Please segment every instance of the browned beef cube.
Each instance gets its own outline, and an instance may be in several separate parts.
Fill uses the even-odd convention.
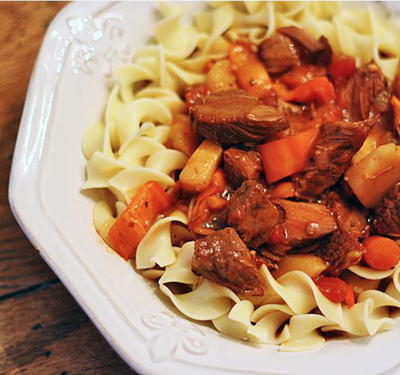
[[[287,245],[287,250],[292,246],[297,246],[305,242],[319,238],[337,229],[336,222],[330,211],[323,205],[310,203],[296,202],[280,199],[271,200],[269,195],[261,184],[253,180],[247,180],[242,185],[233,195],[228,204],[227,211],[227,221],[229,225],[235,228],[244,242],[251,248],[257,248],[264,244],[275,245]]]
[[[282,213],[277,206],[272,203],[268,194],[262,184],[253,180],[246,180],[241,186],[233,195],[228,204],[227,211],[227,221],[229,225],[235,228],[242,239],[249,247],[256,248],[265,243],[269,240],[271,233],[275,226],[281,223],[283,219]]]
[[[391,190],[390,189],[379,203],[375,209],[373,225],[373,228],[377,233],[389,236],[396,237],[400,237],[400,182],[396,183]]]
[[[197,102],[190,107],[190,112],[192,120],[192,125],[195,131],[202,136],[210,140],[225,144],[235,144],[243,142],[262,142],[275,133],[287,128],[288,124],[285,115],[278,109],[274,107],[265,105],[260,102],[255,98],[247,95],[241,90],[219,92],[206,97],[203,101]]]
[[[352,233],[345,231],[338,230],[329,236],[326,240],[322,242],[315,254],[328,262],[330,266],[327,272],[331,275],[336,276],[340,274],[344,270],[350,267],[350,266],[358,264],[361,260],[366,251],[365,247],[359,242],[357,240]]]
[[[210,280],[227,287],[236,293],[243,295],[261,296],[264,292],[265,282],[257,268],[255,259],[251,254],[249,250],[239,237],[236,231],[231,228],[226,228],[195,241],[195,250],[192,262],[192,269],[195,274],[200,275]]]
[[[283,240],[277,239],[282,243],[287,245],[296,246],[308,241],[320,238],[336,230],[337,226],[336,222],[330,210],[325,206],[321,204],[311,203],[297,202],[281,199],[277,199],[272,202],[278,207],[280,211],[284,213],[284,219],[281,225],[284,235]]]
[[[224,170],[229,182],[233,188],[238,188],[244,181],[249,179],[258,180],[260,176],[262,169],[261,157],[259,153],[255,151],[244,151],[237,148],[232,147],[225,151],[223,155],[224,163]]]
[[[352,158],[361,146],[367,136],[370,129],[373,125],[377,123],[378,118],[372,118],[367,120],[354,123],[339,122],[323,124],[321,128],[320,136],[309,164],[305,170],[294,176],[293,180],[298,194],[303,197],[318,197],[328,188],[336,183],[344,173],[351,163]]]
[[[260,47],[260,57],[264,62],[269,73],[282,73],[300,64],[301,62],[299,52],[291,39],[279,33],[263,41]]]
[[[359,239],[365,235],[368,230],[368,225],[366,215],[368,214],[361,207],[354,204],[352,205],[349,204],[348,200],[340,196],[337,192],[332,191],[327,194],[326,204],[333,214],[338,225],[339,229],[347,232],[353,234],[356,239]]]
[[[348,117],[350,121],[360,121],[368,119],[372,117],[388,111],[390,104],[390,92],[387,87],[387,83],[381,70],[374,64],[370,64],[357,70],[342,89],[339,92],[339,96],[346,106]]]
[[[322,36],[317,40],[307,33],[304,29],[293,26],[278,28],[278,32],[290,38],[299,47],[303,50],[301,55],[303,62],[313,63],[321,65],[329,65],[332,55],[332,49],[326,37]]]

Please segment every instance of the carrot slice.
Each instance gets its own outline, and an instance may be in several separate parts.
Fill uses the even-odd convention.
[[[270,94],[271,88],[271,80],[267,71],[263,63],[259,60],[250,43],[242,42],[238,42],[235,44],[231,45],[228,51],[228,55],[231,62],[233,71],[240,87],[246,91],[250,95],[259,98]]]
[[[268,182],[270,183],[275,182],[281,179],[299,172],[304,169],[307,162],[312,152],[319,133],[319,127],[315,127],[298,134],[274,141],[266,143],[258,147],[261,154],[263,163],[264,171]]]
[[[324,77],[317,77],[296,87],[292,92],[290,100],[303,103],[308,102],[315,101],[319,104],[324,104],[328,103],[335,98],[335,90],[333,85],[328,78]]]
[[[363,243],[366,248],[366,252],[363,259],[371,268],[378,270],[388,270],[395,266],[399,262],[400,258],[400,249],[396,242],[386,237],[380,236],[371,236],[366,239]]]
[[[137,192],[127,208],[117,219],[110,229],[108,234],[112,248],[122,257],[126,260],[134,256],[138,245],[152,225],[157,216],[162,212],[171,207],[172,203],[172,199],[171,195],[167,194],[159,183],[152,181],[144,184]]]

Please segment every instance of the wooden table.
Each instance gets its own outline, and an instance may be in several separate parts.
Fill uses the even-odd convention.
[[[8,180],[15,142],[28,84],[36,56],[47,27],[55,15],[66,4],[57,2],[0,2],[0,191],[0,375],[11,375],[23,374],[32,375],[68,375],[89,374],[93,375],[134,374],[110,347],[55,275],[48,267],[28,241],[12,216],[8,202]]]

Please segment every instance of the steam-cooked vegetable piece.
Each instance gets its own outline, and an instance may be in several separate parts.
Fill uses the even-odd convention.
[[[391,269],[393,267],[399,262],[400,258],[400,249],[396,242],[386,237],[380,236],[371,236],[364,241],[364,245],[366,249],[366,252],[364,256],[364,260],[371,268],[382,271]]]
[[[296,67],[279,77],[279,81],[286,85],[289,89],[293,89],[301,85],[318,77],[322,77],[326,75],[326,70],[324,67],[315,65],[308,64],[304,64]]]
[[[312,152],[319,134],[319,128],[313,128],[298,134],[274,141],[266,143],[260,146],[259,150],[261,154],[266,178],[269,183],[275,182],[281,179],[299,172],[303,170]]]
[[[127,208],[117,219],[111,228],[108,234],[112,248],[124,259],[128,259],[134,256],[138,245],[152,225],[157,216],[172,206],[172,199],[171,195],[167,194],[159,183],[151,181],[144,184],[137,192]]]
[[[199,145],[201,141],[201,137],[197,134],[191,129],[190,118],[188,115],[179,114],[175,115],[172,122],[170,135],[171,143],[172,148],[181,151],[187,155],[190,156],[195,150]]]
[[[379,147],[373,152],[358,163],[349,168],[345,175],[345,179],[350,186],[357,197],[365,207],[374,207],[382,198],[387,191],[398,181],[400,181],[400,147],[392,143],[391,144],[383,145]]]
[[[190,220],[188,226],[191,231],[196,234],[207,235],[213,233],[214,229],[209,225],[212,218],[212,215],[222,211],[226,206],[227,202],[228,201],[221,196],[225,189],[225,178],[224,173],[221,169],[217,169],[212,178],[211,182],[203,192],[196,197],[190,217]]]
[[[373,126],[369,132],[367,137],[362,145],[352,159],[352,165],[356,164],[364,158],[370,154],[380,146],[386,144],[393,142],[394,138],[394,135],[392,131],[392,121],[387,118],[388,117],[383,116],[378,119],[377,123]]]
[[[250,95],[259,98],[271,94],[271,80],[265,66],[258,58],[256,54],[252,49],[251,44],[238,42],[230,47],[228,54],[234,72],[240,87],[246,91]]]
[[[333,84],[325,77],[317,77],[296,87],[292,92],[289,100],[303,103],[308,102],[315,101],[320,104],[324,104],[328,103],[335,98],[335,90]]]
[[[273,277],[278,278],[288,272],[297,270],[304,272],[309,276],[314,279],[323,273],[328,267],[328,263],[322,259],[312,254],[293,254],[284,256],[283,258],[279,263],[279,268],[273,272]]]
[[[216,92],[223,91],[233,90],[238,88],[236,81],[235,75],[233,73],[231,66],[230,61],[226,59],[215,62],[207,73],[206,82],[207,85],[212,92]]]
[[[190,157],[180,175],[180,180],[182,188],[187,191],[193,193],[199,193],[206,189],[210,183],[215,172],[221,160],[223,151],[222,147],[219,144],[204,140]]]

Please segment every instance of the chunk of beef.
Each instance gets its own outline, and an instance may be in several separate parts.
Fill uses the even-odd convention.
[[[336,230],[337,226],[336,222],[332,214],[328,208],[322,204],[297,202],[281,199],[277,199],[272,201],[280,210],[283,214],[284,217],[281,225],[284,235],[283,242],[280,238],[275,239],[275,242],[281,243],[293,246],[297,246],[305,242],[319,238],[320,238]],[[270,242],[272,242],[274,238],[270,238]]]
[[[278,73],[282,73],[298,65],[301,63],[299,51],[291,39],[281,34],[277,33],[271,37],[264,40],[260,47],[260,57],[264,62],[269,73],[273,74]]]
[[[262,142],[275,133],[284,130],[289,126],[283,113],[275,107],[264,105],[255,98],[247,95],[241,90],[220,92],[206,97],[202,102],[197,102],[189,108],[192,120],[192,125],[195,131],[205,138],[225,144],[236,144],[242,142]]]
[[[389,110],[390,102],[390,91],[387,86],[387,83],[380,69],[374,64],[370,64],[357,70],[342,89],[339,92],[339,101],[347,110],[347,116],[350,121],[361,121],[383,113]]]
[[[269,240],[271,233],[275,226],[281,223],[283,218],[283,214],[276,205],[272,203],[268,194],[262,184],[253,180],[246,180],[236,192],[232,196],[228,204],[227,211],[227,224],[235,228],[244,242],[252,248],[256,248],[265,243]]]
[[[296,202],[280,199],[271,200],[269,195],[261,184],[252,180],[247,180],[242,185],[233,195],[227,206],[227,221],[229,225],[235,228],[245,243],[252,248],[257,248],[264,244],[273,245],[274,250],[284,248],[288,250],[293,246],[321,237],[337,229],[336,223],[330,211],[323,205],[310,203]]]
[[[303,61],[317,64],[322,65],[327,65],[330,63],[332,56],[332,49],[326,37],[322,35],[318,40],[309,35],[304,29],[292,26],[291,26],[278,29],[278,32],[288,37],[303,49]]]
[[[223,156],[224,162],[224,170],[226,174],[228,181],[233,188],[237,188],[246,180],[250,179],[257,180],[259,179],[262,168],[261,158],[259,153],[255,151],[244,151],[237,148],[232,147],[225,151]]]
[[[343,198],[336,192],[333,191],[328,193],[327,198],[326,204],[333,214],[337,223],[339,230],[345,231],[352,234],[357,240],[364,236],[368,228],[368,225],[366,217],[366,213],[362,208],[355,205],[351,206],[347,199]]]
[[[262,296],[264,291],[265,282],[257,268],[255,260],[246,246],[239,237],[235,230],[231,228],[226,228],[195,241],[195,249],[192,261],[192,268],[193,272],[217,283],[227,287],[236,293],[243,295]]]
[[[379,203],[375,209],[374,215],[373,226],[374,231],[380,234],[395,237],[400,237],[400,181],[387,192],[383,198]]]
[[[354,237],[354,235],[346,231],[338,230],[333,233],[324,241],[321,244],[315,255],[319,256],[330,264],[327,273],[333,276],[337,276],[344,270],[359,263],[366,251],[365,247]]]
[[[377,117],[360,122],[353,123],[339,122],[323,124],[321,128],[319,139],[316,144],[314,152],[307,167],[293,178],[297,193],[303,197],[315,197],[319,196],[328,188],[336,183],[350,165],[352,158],[361,146],[365,139],[371,127],[378,121]]]

